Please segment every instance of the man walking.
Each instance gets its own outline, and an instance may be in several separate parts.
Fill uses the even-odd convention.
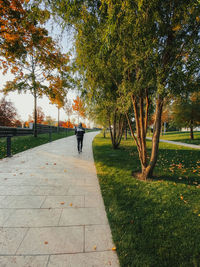
[[[82,123],[79,123],[78,127],[76,128],[75,129],[75,134],[77,138],[77,146],[79,154],[81,151],[82,153],[83,142],[83,138],[85,133],[85,129],[82,127]]]

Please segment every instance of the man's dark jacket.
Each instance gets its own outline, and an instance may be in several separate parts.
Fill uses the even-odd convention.
[[[75,132],[77,139],[83,139],[84,133],[85,135],[85,130],[82,126],[78,126],[75,130]]]

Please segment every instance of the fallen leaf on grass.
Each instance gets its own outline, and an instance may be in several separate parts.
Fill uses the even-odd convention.
[[[180,196],[181,200],[183,200],[183,196],[182,195]]]

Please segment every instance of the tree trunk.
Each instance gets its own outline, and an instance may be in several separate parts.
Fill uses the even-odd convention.
[[[60,108],[58,106],[58,121],[57,130],[57,134],[59,131],[59,122],[60,112]]]
[[[34,89],[34,137],[37,137],[37,96],[36,89]]]
[[[124,134],[124,140],[127,140],[127,121],[125,121],[125,125]]]
[[[146,168],[143,168],[141,176],[145,181],[146,179],[153,176],[153,171],[157,161],[158,156],[159,142],[160,135],[162,123],[161,120],[163,105],[163,99],[158,98],[156,105],[156,116],[154,124],[154,130],[152,140],[152,146],[150,162]]]
[[[190,139],[193,140],[194,138],[193,129],[193,125],[191,125],[190,128]]]
[[[104,127],[103,132],[103,137],[106,138],[106,129]]]
[[[144,180],[149,179],[147,178],[152,177],[154,168],[156,164],[158,155],[159,141],[161,129],[161,120],[163,104],[163,100],[162,98],[158,98],[156,102],[156,116],[154,124],[154,130],[152,140],[152,147],[151,156],[149,162],[147,160],[146,137],[147,126],[148,116],[148,109],[147,105],[149,105],[149,101],[146,100],[146,103],[144,103],[142,98],[143,96],[138,97],[137,100],[133,95],[132,97],[132,101],[134,110],[136,125],[136,130],[137,136],[135,136],[129,119],[127,114],[126,114],[131,133],[136,143],[140,161],[141,165],[141,172],[138,176],[139,179]],[[146,108],[145,110],[145,106],[146,104]]]

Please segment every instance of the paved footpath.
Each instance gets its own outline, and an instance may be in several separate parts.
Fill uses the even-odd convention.
[[[10,158],[0,160],[0,266],[3,267],[45,267],[100,267],[109,266],[118,267],[119,265],[116,252],[111,249],[114,247],[97,177],[93,159],[92,146],[92,141],[96,133],[86,133],[84,140],[83,152],[79,155],[77,152],[75,136],[62,139],[29,150],[18,154]]]

